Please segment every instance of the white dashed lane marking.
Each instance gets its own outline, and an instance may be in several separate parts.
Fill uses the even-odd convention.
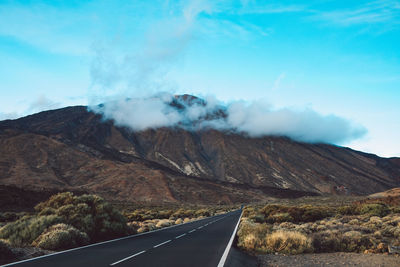
[[[174,238],[177,239],[178,239],[186,235],[186,233],[180,235],[176,237]]]
[[[157,245],[153,246],[153,248],[156,248],[163,245],[168,243],[172,241],[173,240],[168,240],[166,241],[161,243]]]
[[[146,252],[146,250],[144,250],[142,251],[137,253],[122,259],[116,262],[110,264],[110,266],[113,266],[130,259]],[[228,216],[224,216],[224,217],[217,219],[197,228],[197,229],[201,229],[206,226],[210,225]],[[173,240],[168,240],[166,241],[161,243],[157,245],[153,246],[153,248],[156,248],[168,243],[172,241]],[[175,237],[175,239],[178,239],[188,234],[186,233],[180,235]],[[192,230],[187,233],[192,233],[196,231],[196,229],[192,229]]]
[[[116,265],[122,262],[132,258],[141,254],[145,253],[146,251],[144,250],[135,254],[120,260],[109,265],[112,266]]]

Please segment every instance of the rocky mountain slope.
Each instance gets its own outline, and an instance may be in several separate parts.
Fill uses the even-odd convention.
[[[105,121],[100,115],[89,111],[82,105],[43,112],[15,120],[0,121],[0,185],[11,185],[31,190],[56,189],[81,190],[100,194],[110,199],[149,202],[232,203],[264,200],[269,196],[298,196],[310,194],[369,194],[400,186],[400,160],[396,158],[384,158],[332,145],[299,143],[284,137],[251,138],[238,134],[210,129],[206,130],[190,131],[180,128],[161,128],[136,132],[124,127],[116,127],[112,121]]]

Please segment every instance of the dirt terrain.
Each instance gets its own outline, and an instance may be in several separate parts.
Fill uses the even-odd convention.
[[[285,267],[289,266],[294,267],[315,267],[326,266],[337,267],[350,266],[373,267],[395,267],[400,266],[400,256],[377,254],[368,254],[346,253],[320,253],[318,254],[285,255],[266,255],[258,256],[258,266],[273,267]]]

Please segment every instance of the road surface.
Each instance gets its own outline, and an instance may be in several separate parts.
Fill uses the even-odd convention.
[[[72,250],[51,255],[44,256],[18,263],[6,265],[6,266],[57,267],[85,267],[89,266],[98,267],[114,266],[116,267],[139,266],[150,266],[165,267],[172,266],[177,267],[181,266],[200,267],[211,266],[216,267],[220,263],[222,256],[227,257],[225,251],[232,236],[241,214],[241,209],[224,214],[215,216],[201,220],[164,229],[139,235],[137,235]]]

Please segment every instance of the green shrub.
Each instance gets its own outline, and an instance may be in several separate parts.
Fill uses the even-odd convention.
[[[337,213],[341,215],[358,215],[359,213],[359,211],[356,206],[352,205],[354,206],[341,206],[337,208]]]
[[[304,222],[314,222],[318,220],[325,219],[323,218],[329,217],[333,215],[333,211],[330,209],[326,207],[305,206],[304,206],[300,208],[302,209],[301,221]]]
[[[114,208],[101,197],[94,195],[88,195],[76,196],[69,192],[65,192],[53,196],[48,200],[37,205],[35,208],[41,214],[54,214],[63,219],[62,222],[73,226],[79,230],[88,234],[92,241],[98,241],[121,236],[128,233],[129,229],[126,224],[125,218]]]
[[[379,203],[374,203],[370,204],[363,204],[360,208],[360,214],[367,214],[369,215],[383,217],[389,214],[390,213],[390,209],[387,205]]]
[[[24,246],[32,243],[45,229],[54,224],[62,222],[62,218],[56,215],[49,215],[45,216],[25,216],[14,222],[10,223],[6,225],[0,229],[0,238],[8,239],[13,246]]]
[[[296,207],[277,205],[266,205],[259,211],[266,216],[266,222],[271,223],[292,222],[313,222],[333,215],[333,211],[326,207],[320,207],[306,206]]]
[[[85,245],[89,243],[89,236],[85,233],[81,232],[72,226],[64,224],[57,224],[52,226],[47,229],[37,238],[33,241],[32,245],[48,250],[63,250],[71,248]]]

